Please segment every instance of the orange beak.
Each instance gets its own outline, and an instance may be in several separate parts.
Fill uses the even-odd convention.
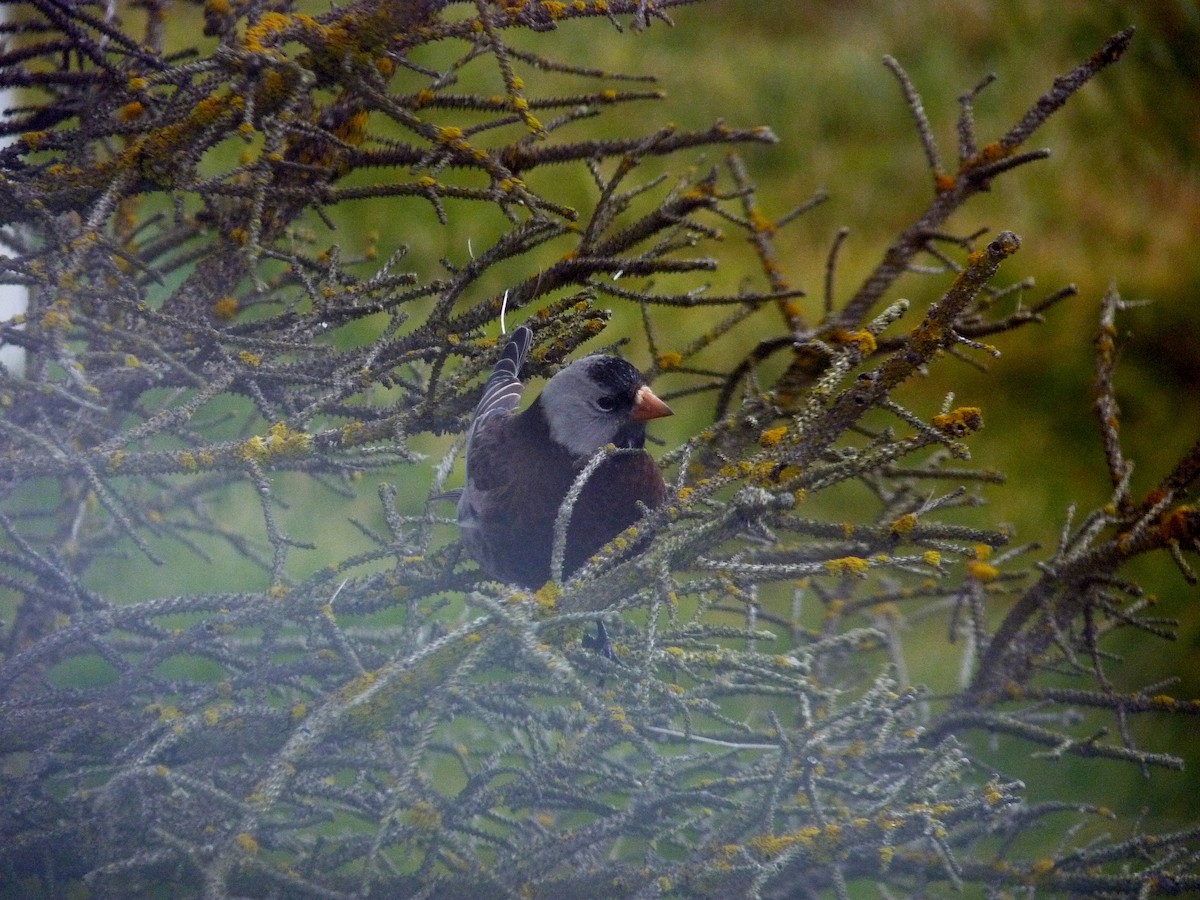
[[[636,421],[643,421],[673,415],[673,411],[668,405],[655,395],[649,386],[643,386],[637,391],[631,413],[631,418]]]

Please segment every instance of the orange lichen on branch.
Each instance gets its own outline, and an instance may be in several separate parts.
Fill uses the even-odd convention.
[[[786,435],[788,430],[786,426],[779,427],[765,430],[760,434],[759,440],[759,444],[764,447],[771,447],[777,445]]]
[[[268,114],[278,112],[292,95],[301,82],[301,68],[291,64],[279,64],[266,69],[262,74],[255,97],[255,105],[259,112]]]
[[[966,172],[973,169],[979,168],[1004,159],[1012,154],[1015,148],[1003,144],[999,142],[991,142],[983,147],[972,157],[963,163],[961,171]]]
[[[223,321],[227,321],[233,318],[239,310],[240,304],[237,298],[231,295],[226,295],[214,302],[212,309],[212,313],[215,318]]]
[[[232,6],[231,0],[205,0],[203,7],[204,26],[203,33],[208,36],[220,35],[232,30],[235,24],[236,20]]]
[[[869,565],[868,561],[859,557],[850,556],[826,561],[824,565],[827,571],[833,575],[865,577]]]
[[[359,146],[367,136],[367,125],[369,114],[366,110],[359,109],[344,118],[334,129],[333,133],[339,138],[351,146]]]
[[[681,195],[680,199],[688,203],[705,202],[715,197],[716,192],[715,185],[711,180],[706,180],[698,183],[690,188]]]
[[[145,111],[145,107],[141,101],[134,100],[124,105],[119,109],[117,114],[121,121],[128,122],[132,121],[142,116]]]
[[[1094,343],[1098,354],[1103,362],[1107,363],[1112,361],[1115,348],[1115,340],[1116,332],[1115,327],[1109,324],[1104,324],[1098,329]]]
[[[823,336],[830,344],[849,346],[854,346],[864,355],[872,353],[877,347],[876,339],[871,332],[864,330],[850,330],[842,328],[835,328]]]
[[[1195,505],[1181,505],[1163,516],[1159,529],[1160,534],[1166,542],[1181,542],[1197,540],[1200,536],[1200,508]]]
[[[756,209],[749,214],[749,221],[752,228],[756,233],[765,234],[774,234],[776,230],[776,225]]]
[[[113,170],[120,171],[136,170],[141,176],[154,183],[164,187],[173,185],[181,173],[180,159],[196,152],[197,144],[205,133],[218,131],[244,112],[245,102],[242,97],[227,93],[213,93],[196,103],[186,119],[148,132],[131,143],[115,160],[98,163],[90,174],[98,178],[111,178]]]
[[[271,12],[264,14],[252,25],[248,27],[243,42],[243,47],[253,53],[263,53],[268,51],[268,44],[274,44],[278,36],[292,24],[292,18],[284,14]]]
[[[984,584],[993,582],[999,577],[1000,572],[995,566],[980,560],[976,560],[966,563],[967,572],[976,580]]]
[[[950,332],[943,325],[932,319],[928,318],[910,332],[909,341],[913,350],[917,354],[923,359],[932,359],[947,345]]]
[[[933,417],[932,424],[937,430],[951,437],[962,437],[973,432],[980,430],[983,426],[981,409],[976,407],[962,407],[945,414],[941,414]]]

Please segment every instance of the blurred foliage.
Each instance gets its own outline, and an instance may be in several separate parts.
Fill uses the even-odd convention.
[[[3,279],[30,289],[29,315],[0,324],[0,341],[25,348],[25,367],[0,381],[0,619],[0,869],[6,897],[86,889],[113,897],[168,888],[217,896],[792,896],[877,883],[904,893],[964,886],[1096,895],[1170,894],[1197,889],[1194,720],[1197,672],[1161,639],[1197,640],[1188,562],[1197,534],[1194,388],[1197,191],[1196,5],[985,3],[506,2],[362,1],[330,9],[291,3],[100,4],[13,3],[0,83],[26,92],[3,129],[17,140],[2,151]],[[647,551],[627,561],[615,546],[571,579],[530,594],[480,579],[433,497],[455,478],[457,441],[492,363],[503,307],[538,333],[530,376],[546,375],[579,347],[621,343],[680,411],[662,435],[674,500],[639,526]],[[615,660],[587,650],[597,614],[614,637]],[[961,118],[960,97],[992,69],[1000,79],[979,92]]]

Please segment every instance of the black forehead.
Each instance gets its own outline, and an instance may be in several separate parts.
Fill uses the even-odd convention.
[[[617,357],[604,355],[591,357],[587,360],[589,377],[596,383],[608,391],[631,402],[638,389],[645,385],[645,380],[637,368],[625,360]]]

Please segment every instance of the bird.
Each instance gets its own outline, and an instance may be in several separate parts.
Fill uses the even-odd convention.
[[[514,329],[485,385],[468,432],[466,451],[466,484],[458,496],[457,521],[463,546],[490,578],[536,590],[550,580],[555,524],[564,500],[578,476],[599,450],[611,444],[626,451],[605,458],[585,483],[573,507],[566,535],[562,574],[565,579],[606,544],[643,515],[639,502],[650,508],[662,505],[668,492],[658,465],[644,449],[647,421],[674,414],[670,407],[655,395],[636,366],[616,356],[595,354],[571,362],[551,377],[533,403],[518,413],[524,388],[519,376],[532,344],[533,332],[524,324]]]

